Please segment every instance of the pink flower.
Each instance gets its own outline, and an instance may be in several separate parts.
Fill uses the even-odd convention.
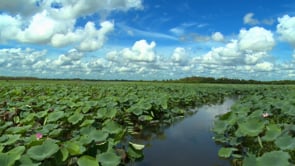
[[[36,133],[35,135],[37,140],[39,140],[43,137],[42,133]]]
[[[266,118],[270,116],[270,114],[268,113],[263,113],[262,116],[264,118]]]

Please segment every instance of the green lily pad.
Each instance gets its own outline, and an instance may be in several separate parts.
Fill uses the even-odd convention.
[[[97,142],[101,142],[106,141],[106,140],[108,137],[108,133],[105,132],[100,130],[93,130],[89,135],[89,137],[93,140]]]
[[[145,145],[133,143],[131,142],[128,143],[136,150],[143,150],[145,146]]]
[[[214,121],[214,126],[212,130],[214,130],[212,131],[218,134],[223,134],[227,128],[228,127],[228,123],[225,121],[221,120],[218,120]]]
[[[51,140],[47,140],[41,145],[37,145],[30,148],[27,152],[28,155],[33,159],[39,161],[41,161],[52,156],[54,154],[59,150],[59,146],[52,141]]]
[[[28,125],[24,126],[21,126],[11,127],[6,130],[7,133],[19,134],[27,132],[28,130],[32,128],[32,125]]]
[[[239,127],[237,131],[237,132],[241,132],[239,133],[245,136],[253,136],[251,137],[259,135],[262,131],[263,132],[265,126],[264,122],[256,118],[251,118],[249,119],[244,122],[239,123]]]
[[[107,151],[109,152],[102,153],[97,155],[97,157],[102,166],[114,166],[119,165],[121,161],[121,157],[117,155],[114,151]]]
[[[0,162],[1,166],[13,166],[15,162],[21,158],[21,156],[25,150],[25,147],[23,146],[19,146],[17,147],[16,147],[6,153],[0,153]]]
[[[261,138],[265,141],[274,141],[281,133],[281,129],[278,125],[274,124],[271,124],[266,127],[266,132],[264,136]]]
[[[1,141],[0,140],[0,145],[9,145],[13,144],[20,139],[21,135],[19,134],[7,134],[5,135],[4,135],[0,137]]]
[[[295,138],[291,137],[291,136],[286,134],[286,135],[281,136],[278,138],[277,138],[275,142],[276,146],[278,146],[280,149],[285,150],[293,150],[295,147]]]
[[[120,133],[122,130],[121,124],[120,126],[117,122],[110,120],[111,121],[107,121],[104,125],[102,130],[108,132],[106,133],[115,134]]]
[[[83,155],[83,156],[79,158],[77,162],[78,164],[78,166],[99,166],[98,161],[94,157],[86,155]]]
[[[80,142],[74,141],[68,141],[64,143],[64,147],[68,150],[69,154],[74,155],[78,155],[83,154],[86,150],[86,149]]]
[[[226,148],[222,147],[218,152],[218,156],[220,157],[227,158],[229,158],[235,150],[236,151],[238,150],[235,148]]]
[[[263,154],[261,157],[257,158],[257,166],[284,166],[291,165],[288,160],[290,159],[290,157],[289,153],[281,151],[271,151],[273,152],[268,152]]]
[[[49,122],[53,122],[57,121],[62,118],[63,118],[65,113],[62,111],[56,111],[52,112],[48,114],[48,117],[47,121]]]
[[[27,155],[22,155],[20,160],[19,160],[21,164],[19,165],[22,166],[39,166],[41,163],[42,162],[34,163],[30,157],[26,154]]]
[[[74,125],[80,122],[84,117],[84,115],[82,113],[76,112],[68,118],[68,121],[72,124]]]

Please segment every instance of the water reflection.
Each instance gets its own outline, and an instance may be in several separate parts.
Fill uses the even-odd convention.
[[[221,104],[206,106],[199,108],[197,113],[187,118],[180,122],[173,125],[168,128],[164,127],[156,129],[153,135],[146,133],[149,135],[148,139],[142,139],[142,136],[140,142],[145,143],[147,146],[144,151],[144,158],[142,161],[132,164],[138,166],[168,166],[177,165],[194,166],[198,165],[211,166],[225,166],[230,165],[229,161],[221,159],[217,156],[218,151],[220,146],[216,145],[212,139],[213,133],[210,131],[213,126],[213,120],[216,115],[226,113],[230,108],[236,99],[227,99]],[[149,129],[145,131],[150,132]]]

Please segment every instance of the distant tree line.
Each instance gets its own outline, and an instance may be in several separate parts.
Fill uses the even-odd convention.
[[[175,80],[172,79],[159,81],[159,80],[148,81],[142,80],[129,80],[123,79],[117,80],[119,79],[113,80],[91,79],[85,79],[75,78],[67,79],[51,78],[47,78],[27,77],[18,77],[0,76],[0,80],[51,80],[55,81],[53,80],[59,81],[57,80],[66,81],[104,81],[123,82],[162,82],[181,83],[211,83],[230,84],[295,84],[295,80],[287,80],[267,81],[249,80],[239,79],[223,78],[203,77],[196,76],[188,77],[183,78]]]

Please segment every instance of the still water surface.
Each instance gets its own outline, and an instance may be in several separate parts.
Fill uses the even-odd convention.
[[[216,115],[225,113],[229,111],[236,99],[226,99],[222,104],[208,105],[198,108],[196,113],[191,116],[186,118],[182,121],[162,130],[162,132],[158,132],[153,138],[146,139],[142,139],[141,142],[147,145],[144,151],[144,158],[142,161],[132,164],[138,166],[199,166],[226,166],[230,165],[229,161],[218,158],[218,151],[220,147],[212,140],[213,134],[211,130],[213,126],[213,122]]]

